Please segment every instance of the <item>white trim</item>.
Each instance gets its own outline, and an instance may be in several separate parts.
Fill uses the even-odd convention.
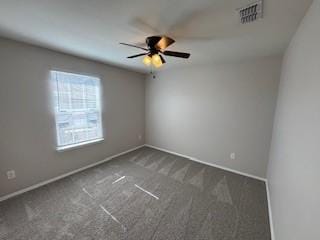
[[[0,197],[0,202],[16,196],[21,194],[35,189],[48,184],[56,181],[74,174],[101,164],[111,160],[112,159],[120,156],[130,152],[138,149],[144,147],[144,145],[139,145],[141,146],[136,147],[120,153],[118,154],[113,155],[103,160],[86,166],[67,173],[61,175],[51,179],[44,181],[28,187],[9,194],[4,196]]]
[[[91,145],[102,142],[103,140],[104,142],[104,138],[99,138],[97,139],[91,140],[69,145],[57,147],[56,149],[58,152],[62,152],[66,151],[80,148],[84,146]]]
[[[266,182],[267,181],[266,178],[264,178],[249,174],[239,171],[235,170],[225,167],[211,163],[206,162],[193,157],[192,157],[182,154],[165,149],[154,146],[153,145],[145,144],[146,147],[154,148],[155,149],[165,152],[182,157],[187,158],[193,161],[200,163],[217,168],[230,172],[245,176],[251,178]]]
[[[270,193],[269,188],[269,184],[267,180],[266,182],[267,197],[268,205],[269,221],[270,225],[271,239],[271,240],[275,240],[274,226],[273,222],[273,218],[271,204]]]

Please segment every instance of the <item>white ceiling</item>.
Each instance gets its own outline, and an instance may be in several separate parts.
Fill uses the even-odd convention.
[[[174,45],[170,46],[170,50],[190,52],[192,57],[188,60],[166,57],[167,62],[166,67],[210,61],[223,62],[255,57],[282,54],[306,11],[312,0],[264,0],[264,18],[256,22],[245,25],[240,25],[236,9],[254,1],[254,0],[100,0],[0,0],[0,35],[17,40],[108,63],[129,68],[142,72],[150,70],[141,63],[141,59],[125,59],[129,55],[140,53],[140,50],[119,45],[119,42],[143,43],[146,36],[157,34],[166,34],[178,41]]]

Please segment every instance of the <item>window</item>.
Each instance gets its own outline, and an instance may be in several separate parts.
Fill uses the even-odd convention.
[[[54,107],[56,126],[58,150],[62,150],[78,146],[103,140],[101,118],[100,93],[100,79],[95,77],[62,72],[55,71],[51,71],[52,89],[54,101]]]

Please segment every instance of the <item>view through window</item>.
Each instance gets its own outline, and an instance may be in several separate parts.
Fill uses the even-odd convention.
[[[54,100],[54,106],[56,126],[57,135],[58,149],[61,148],[61,149],[87,143],[90,143],[95,141],[102,140],[101,108],[100,99],[100,78],[95,77],[56,71],[51,71],[52,89]]]

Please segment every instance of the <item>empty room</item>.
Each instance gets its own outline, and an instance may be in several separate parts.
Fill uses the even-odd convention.
[[[320,159],[316,156],[320,140],[320,0],[109,0],[0,0],[0,240],[317,240],[320,235],[320,187]]]

